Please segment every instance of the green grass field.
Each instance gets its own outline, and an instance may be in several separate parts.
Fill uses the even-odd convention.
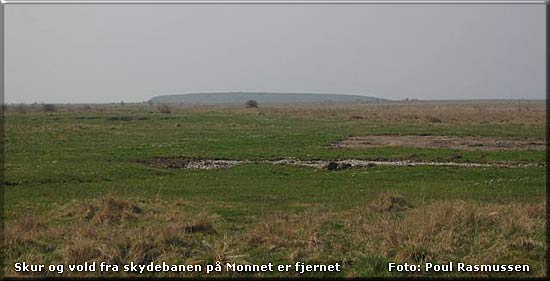
[[[440,161],[487,163],[510,161],[525,163],[544,163],[544,150],[513,150],[495,151],[385,147],[363,150],[325,148],[327,144],[353,136],[389,134],[406,135],[484,136],[498,138],[545,139],[545,120],[534,122],[430,122],[409,120],[351,119],[343,116],[344,109],[333,109],[340,114],[283,114],[270,109],[210,108],[205,109],[179,108],[170,114],[160,114],[153,109],[128,105],[102,110],[59,110],[55,112],[7,113],[5,117],[5,152],[4,207],[6,219],[6,274],[10,276],[24,275],[13,271],[13,262],[56,263],[81,263],[87,261],[104,261],[121,264],[132,262],[165,262],[203,264],[216,261],[258,264],[265,263],[293,264],[297,261],[313,264],[341,263],[344,271],[333,273],[307,273],[302,276],[394,276],[407,274],[387,272],[387,262],[414,263],[459,261],[473,263],[507,263],[530,264],[531,273],[509,273],[513,276],[543,276],[545,271],[544,250],[545,167],[513,168],[470,168],[421,166],[411,167],[387,167],[381,166],[334,171],[285,165],[251,164],[216,170],[154,168],[136,161],[161,156],[182,156],[217,159],[345,159]],[[224,273],[220,275],[257,276],[295,276],[299,273]],[[468,276],[493,276],[487,273],[463,273]],[[436,276],[454,276],[462,274],[454,272]]]

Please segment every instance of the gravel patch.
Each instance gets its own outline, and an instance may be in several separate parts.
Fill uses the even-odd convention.
[[[343,170],[353,168],[366,168],[378,166],[441,166],[478,168],[485,167],[513,168],[532,167],[544,167],[544,163],[528,163],[510,162],[488,163],[447,162],[425,162],[410,160],[405,160],[401,161],[397,160],[380,161],[372,160],[351,159],[337,160],[301,160],[293,158],[286,158],[274,160],[234,160],[212,159],[201,159],[185,157],[158,157],[153,159],[137,161],[140,163],[160,168],[181,169],[215,169],[228,168],[245,164],[262,164],[285,165],[301,166],[319,169],[330,170]]]

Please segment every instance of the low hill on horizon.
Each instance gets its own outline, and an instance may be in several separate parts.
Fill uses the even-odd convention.
[[[148,101],[153,103],[180,104],[209,105],[234,104],[243,104],[249,100],[254,100],[260,104],[283,104],[306,103],[323,103],[327,102],[342,103],[364,102],[369,103],[376,103],[388,100],[380,98],[360,95],[336,94],[302,93],[273,93],[263,92],[259,93],[251,92],[213,92],[209,93],[199,93],[177,94],[156,96]]]

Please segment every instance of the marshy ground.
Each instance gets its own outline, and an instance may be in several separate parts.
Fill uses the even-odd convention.
[[[545,271],[545,170],[544,166],[545,106],[543,102],[421,103],[279,106],[253,108],[227,107],[172,107],[160,113],[156,106],[145,105],[59,106],[55,111],[43,112],[39,106],[9,107],[5,120],[5,271],[10,277],[19,275],[13,270],[13,262],[46,263],[81,263],[87,261],[104,261],[116,264],[158,262],[204,264],[218,261],[256,264],[305,262],[312,264],[342,263],[344,270],[336,275],[308,274],[304,276],[396,276],[386,271],[388,262],[426,262],[509,263],[530,264],[532,272],[512,276],[543,276]],[[368,163],[456,163],[460,165],[372,165]],[[346,166],[345,163],[367,163],[362,166]],[[265,273],[244,276],[273,276]],[[456,272],[437,276],[454,276]],[[331,162],[341,166],[327,167]]]

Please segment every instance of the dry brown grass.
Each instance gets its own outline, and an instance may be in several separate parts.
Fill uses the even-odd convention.
[[[405,197],[395,192],[387,191],[389,192],[384,192],[379,195],[379,197],[370,204],[370,209],[376,212],[400,212],[406,210],[414,206],[409,201],[405,199]]]
[[[358,209],[349,214],[330,215],[320,212],[308,212],[297,214],[288,214],[276,213],[266,218],[246,234],[246,245],[254,247],[258,247],[264,251],[281,255],[290,261],[303,260],[312,262],[337,260],[349,266],[355,261],[375,256],[382,257],[390,261],[415,263],[456,261],[477,264],[526,263],[531,265],[533,274],[539,276],[544,273],[544,227],[545,205],[542,201],[536,204],[518,203],[503,204],[454,201],[440,201],[417,206],[400,194],[389,192],[382,194],[365,208]],[[344,228],[334,227],[342,223]]]
[[[211,249],[203,245],[203,240],[208,242],[210,234],[216,233],[215,224],[219,221],[219,217],[200,212],[189,210],[187,204],[154,200],[122,200],[109,195],[88,202],[84,206],[79,202],[72,202],[53,211],[46,216],[26,215],[8,223],[5,234],[6,242],[6,257],[8,261],[23,261],[41,264],[61,263],[68,264],[78,264],[94,261],[120,265],[131,262],[143,264],[158,260],[170,262],[189,263],[210,260],[209,256],[218,255],[217,248]],[[9,276],[18,276],[9,265],[5,270]],[[65,276],[77,276],[82,275],[77,273],[66,273]],[[59,221],[70,221],[64,224]]]
[[[536,124],[541,125],[545,124],[545,103],[541,101],[461,101],[455,102],[443,101],[437,102],[433,101],[419,102],[392,102],[377,104],[295,104],[265,105],[252,112],[240,105],[230,106],[198,106],[170,105],[170,112],[174,114],[185,112],[222,112],[271,116],[289,116],[313,119],[332,119],[357,122],[381,122],[436,123],[468,124],[485,123],[522,124]],[[94,105],[92,109],[89,105],[65,105],[59,106],[58,111],[67,112],[83,111],[100,113],[111,112],[143,113],[147,112],[152,113],[158,110],[146,104],[128,104],[124,106],[117,104],[106,104],[104,105]],[[35,112],[40,111],[40,106],[24,105],[28,112]],[[17,105],[12,105],[8,112],[18,113]]]
[[[218,262],[222,264],[229,263],[234,263],[245,264],[250,263],[246,261],[247,254],[240,254],[236,246],[236,242],[226,235],[225,234],[222,238],[211,242],[204,240],[201,242],[201,246],[195,252],[199,258],[194,261],[194,263],[203,264],[214,264]]]
[[[144,212],[137,204],[133,204],[129,202],[124,200],[116,199],[111,195],[100,198],[100,204],[88,203],[82,212],[85,220],[90,220],[97,223],[111,223],[123,221],[137,219],[135,218]]]
[[[520,263],[530,257],[541,262],[531,266],[542,268],[544,261],[543,251],[544,247],[544,225],[545,203],[529,204],[522,203],[504,204],[486,204],[458,201],[444,202],[436,202],[420,207],[411,209],[402,216],[396,216],[391,213],[372,217],[356,222],[358,224],[352,227],[355,231],[350,231],[355,234],[351,239],[365,245],[364,250],[373,253],[378,253],[392,260],[399,262],[446,262],[453,261],[468,262],[476,264],[493,264],[505,262],[515,262]]]
[[[290,263],[297,261],[326,264],[340,261],[345,268],[370,257],[382,257],[387,261],[420,263],[456,261],[479,264],[502,263],[530,264],[534,275],[541,276],[544,272],[544,238],[545,204],[511,203],[503,204],[456,201],[439,201],[426,203],[410,202],[405,196],[388,191],[363,207],[337,213],[326,212],[318,206],[302,213],[276,213],[243,222],[244,228],[221,227],[228,224],[218,217],[190,207],[188,203],[153,200],[122,200],[110,195],[91,200],[85,205],[75,201],[59,207],[44,216],[22,215],[15,220],[6,223],[6,265],[18,261],[46,264],[53,263],[73,264],[95,261],[116,264],[160,262],[194,264],[211,264],[215,262],[255,263],[260,252],[263,260],[284,260]],[[6,270],[8,276],[19,276],[7,265]],[[80,276],[76,272],[64,276]],[[189,276],[189,272],[177,276]],[[350,271],[351,276],[358,273]]]
[[[276,213],[261,222],[251,231],[247,234],[246,239],[247,244],[253,246],[257,246],[268,251],[281,251],[287,254],[288,260],[301,260],[305,259],[312,260],[319,260],[322,256],[325,247],[325,243],[321,238],[321,225],[327,221],[327,216],[322,214],[312,213],[292,214]]]
[[[497,102],[430,102],[408,103],[364,104],[296,105],[285,105],[264,107],[260,110],[264,115],[293,116],[314,119],[331,119],[361,122],[391,122],[432,123],[470,124],[491,123],[518,124],[545,124],[545,102],[524,102],[520,103],[512,101],[508,102],[499,101]]]

